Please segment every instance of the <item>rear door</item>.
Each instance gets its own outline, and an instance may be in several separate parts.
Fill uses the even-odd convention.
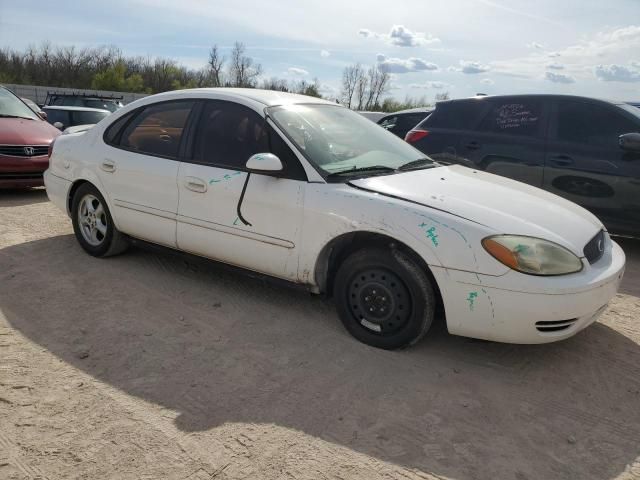
[[[441,102],[436,105],[436,109],[425,119],[416,126],[413,130],[423,130],[422,134],[416,135],[407,140],[411,144],[434,159],[441,162],[473,166],[466,156],[468,152],[460,150],[460,137],[474,131],[478,124],[484,116],[489,108],[487,102],[474,100],[461,100]]]
[[[468,166],[513,179],[542,188],[545,155],[546,112],[547,104],[543,97],[513,97],[499,98],[484,100],[490,107],[475,131],[464,132],[460,137],[458,155],[466,159]]]
[[[619,136],[626,133],[640,132],[640,119],[621,108],[612,104],[585,99],[575,99],[559,98],[553,102],[552,116],[544,179],[544,188],[583,206],[600,218],[613,231],[619,233],[638,233],[640,229],[640,154],[622,150],[619,146]]]
[[[119,227],[123,232],[136,237],[172,247],[176,247],[176,220],[178,204],[178,194],[177,179],[181,144],[188,118],[195,104],[193,99],[155,103],[129,114],[118,120],[106,131],[105,138],[106,143],[99,153],[99,176],[114,206],[114,216]]]

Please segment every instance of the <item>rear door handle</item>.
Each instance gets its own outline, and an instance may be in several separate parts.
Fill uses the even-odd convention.
[[[207,190],[207,184],[202,180],[198,178],[194,177],[185,177],[185,187],[190,190],[197,193],[205,193]]]
[[[116,169],[115,162],[109,159],[104,159],[106,160],[103,160],[100,166],[100,168],[104,171],[109,173],[113,173]]]
[[[570,156],[566,155],[557,155],[551,157],[551,161],[557,166],[568,166],[573,164],[574,162],[572,158]]]
[[[465,149],[466,148],[470,150],[475,150],[479,149],[481,145],[476,141],[471,141],[465,145]]]

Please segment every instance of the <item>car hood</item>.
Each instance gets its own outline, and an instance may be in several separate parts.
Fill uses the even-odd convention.
[[[0,144],[11,145],[46,145],[50,144],[52,140],[60,134],[60,131],[45,121],[14,118],[0,118]]]
[[[526,235],[551,240],[566,247],[582,257],[584,245],[604,226],[596,217],[581,207],[560,197],[529,185],[499,176],[456,165],[383,176],[370,177],[349,182],[351,186],[403,199],[452,214],[483,225],[498,233]]]

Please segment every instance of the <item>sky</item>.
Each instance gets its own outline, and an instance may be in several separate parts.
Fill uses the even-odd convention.
[[[402,100],[405,96],[433,98],[437,93],[447,92],[454,98],[485,94],[530,93],[566,93],[629,100],[640,100],[640,0],[446,0],[395,0],[391,1],[333,0],[316,1],[266,0],[146,0],[70,1],[0,0],[0,47],[21,49],[47,41],[57,45],[75,45],[79,47],[113,45],[120,47],[125,54],[171,57],[190,67],[199,68],[206,64],[209,47],[216,43],[227,56],[235,41],[244,42],[249,55],[263,65],[265,77],[274,76],[294,80],[319,78],[324,96],[338,96],[343,68],[357,62],[365,66],[382,66],[392,73],[390,95]]]

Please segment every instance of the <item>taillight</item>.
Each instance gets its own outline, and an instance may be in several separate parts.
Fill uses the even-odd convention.
[[[53,151],[53,147],[56,139],[58,137],[55,137],[51,142],[48,147],[48,157],[50,160]]]
[[[416,129],[414,130],[410,130],[406,135],[404,140],[409,143],[414,143],[427,136],[430,132],[426,130]]]

